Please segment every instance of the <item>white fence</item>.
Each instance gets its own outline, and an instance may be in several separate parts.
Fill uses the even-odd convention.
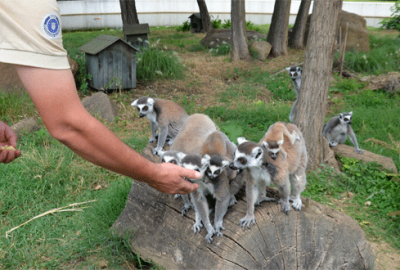
[[[122,28],[122,23],[119,0],[92,0],[88,1],[58,1],[62,18],[63,30],[106,28]],[[151,26],[167,26],[180,25],[187,20],[191,14],[199,12],[197,1],[193,0],[136,0],[136,7],[140,23],[147,23]],[[355,13],[365,18],[368,26],[379,27],[379,22],[384,18],[390,17],[392,13],[390,9],[395,3],[369,2],[346,2],[343,2],[343,10],[348,12]],[[269,24],[271,21],[275,0],[246,0],[246,20],[258,24]],[[206,2],[209,13],[214,18],[218,18],[222,20],[230,19],[231,4],[231,0],[208,0]],[[292,0],[290,15],[290,24],[294,24],[295,18],[300,5],[300,0]]]

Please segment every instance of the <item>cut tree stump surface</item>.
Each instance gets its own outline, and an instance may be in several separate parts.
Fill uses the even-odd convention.
[[[246,215],[246,203],[243,189],[239,195],[237,204],[229,208],[224,220],[223,225],[226,229],[221,237],[214,236],[211,245],[205,239],[206,231],[203,227],[200,233],[194,234],[193,227],[195,220],[194,210],[190,210],[185,216],[181,216],[182,199],[174,199],[173,195],[163,194],[143,183],[134,181],[125,208],[111,229],[121,236],[128,236],[132,251],[138,254],[141,258],[150,260],[166,269],[374,269],[375,253],[358,223],[347,215],[326,206],[321,205],[307,198],[303,198],[303,208],[301,212],[292,210],[287,216],[281,212],[279,204],[264,202],[255,208],[256,223],[243,231],[238,221]],[[268,188],[267,192],[270,197],[280,198],[275,188]],[[147,147],[142,154],[154,160],[151,155],[151,148]],[[210,214],[212,223],[214,211]]]
[[[354,158],[360,160],[364,162],[376,162],[381,165],[386,169],[391,170],[395,173],[397,173],[398,172],[396,166],[393,161],[393,159],[385,156],[380,155],[364,150],[364,154],[359,154],[355,152],[354,151],[354,147],[343,144],[339,144],[336,146],[331,148],[335,153],[337,155],[341,155],[339,156]]]

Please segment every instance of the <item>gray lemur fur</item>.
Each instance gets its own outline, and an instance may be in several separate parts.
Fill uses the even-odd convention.
[[[179,105],[173,101],[161,99],[155,99],[144,96],[132,102],[130,105],[136,107],[139,111],[139,115],[142,119],[145,115],[151,123],[151,137],[149,140],[149,144],[157,140],[157,147],[152,150],[153,155],[161,155],[165,143],[168,139],[168,144],[171,145],[188,117],[186,111]]]
[[[328,141],[330,146],[333,147],[346,141],[348,135],[355,148],[355,152],[359,154],[363,154],[365,152],[359,148],[357,140],[354,132],[351,126],[352,121],[351,120],[352,116],[352,112],[348,113],[341,113],[337,116],[332,117],[323,127],[323,135]]]
[[[295,92],[296,92],[296,100],[293,105],[290,112],[289,119],[290,122],[293,122],[294,117],[296,112],[297,98],[298,100],[299,91],[301,86],[302,70],[299,66],[293,66],[291,67],[287,67],[286,69],[290,75],[291,76]]]
[[[235,196],[235,195],[240,189],[243,184],[243,173],[228,168],[234,157],[234,153],[237,147],[229,139],[225,134],[219,131],[216,131],[209,135],[200,152],[201,156],[210,156],[210,160],[209,163],[204,181],[207,184],[211,184],[208,190],[209,194],[213,196],[216,200],[215,210],[214,225],[215,233],[219,236],[223,235],[221,231],[226,229],[223,226],[223,219],[227,211],[228,207],[233,205],[237,202]],[[198,203],[201,204],[207,204],[207,200],[203,200]],[[199,207],[207,208],[209,207],[204,205]],[[205,217],[207,223],[209,218],[209,216]]]

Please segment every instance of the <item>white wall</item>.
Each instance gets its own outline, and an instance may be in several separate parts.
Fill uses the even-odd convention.
[[[62,18],[62,25],[64,30],[102,28],[122,28],[119,0],[92,0],[90,1],[62,1],[58,2]],[[193,0],[136,0],[136,7],[140,23],[149,23],[150,26],[164,26],[181,25],[191,14],[199,12],[197,1]],[[346,2],[343,2],[343,10],[357,14],[365,18],[368,26],[379,27],[381,19],[390,17],[392,13],[390,9],[394,4],[392,3],[370,2]],[[258,24],[269,24],[272,16],[275,0],[246,0],[246,20]],[[209,13],[215,18],[223,20],[230,19],[231,0],[209,0],[206,2]],[[294,24],[296,14],[300,5],[300,0],[292,0],[291,9],[290,24]]]

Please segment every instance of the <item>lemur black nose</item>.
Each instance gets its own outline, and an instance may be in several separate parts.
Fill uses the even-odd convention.
[[[232,162],[229,166],[230,169],[234,170],[238,170],[239,169],[235,166],[234,165]]]

